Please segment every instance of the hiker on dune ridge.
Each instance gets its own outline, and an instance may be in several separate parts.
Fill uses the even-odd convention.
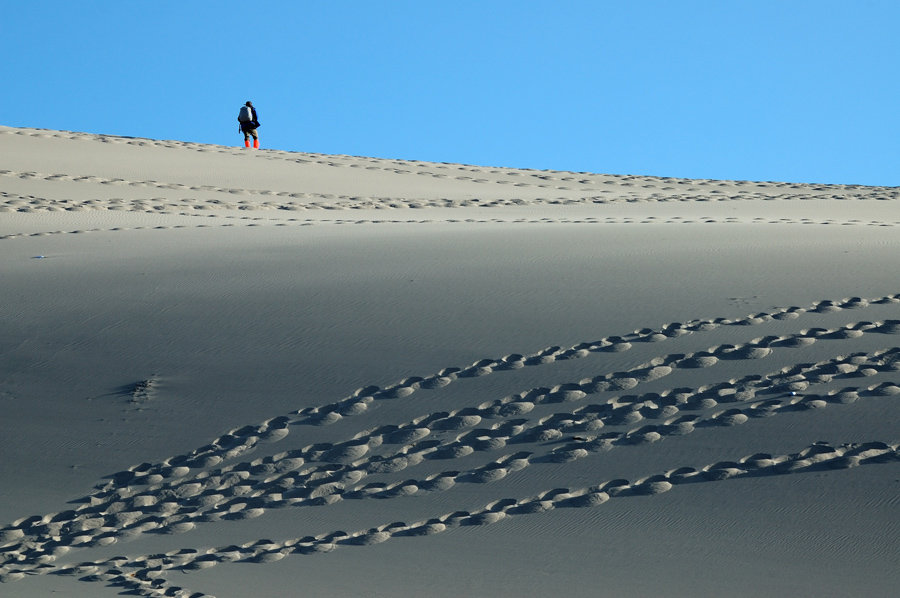
[[[251,101],[247,101],[240,109],[238,119],[240,126],[240,131],[244,133],[245,147],[250,149],[250,137],[253,136],[253,147],[259,150],[259,141],[257,129],[260,125],[256,109],[253,106]]]

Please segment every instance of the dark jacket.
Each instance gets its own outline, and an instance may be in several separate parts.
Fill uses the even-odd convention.
[[[251,116],[251,121],[241,121],[239,116],[238,118],[240,125],[241,131],[247,131],[258,128],[260,125],[255,107],[250,106]]]

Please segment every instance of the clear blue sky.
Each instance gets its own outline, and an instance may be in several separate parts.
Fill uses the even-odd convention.
[[[260,111],[262,148],[503,166],[665,176],[900,185],[900,0],[495,0],[334,0],[330,1],[202,0],[2,0],[2,124],[234,145],[242,143],[235,120],[240,105],[249,98]]]

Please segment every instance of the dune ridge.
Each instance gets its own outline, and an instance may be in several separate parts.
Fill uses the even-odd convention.
[[[492,596],[550,590],[561,578],[536,579],[527,564],[549,558],[546,547],[575,559],[591,556],[616,594],[626,588],[649,553],[689,571],[691,549],[663,555],[597,523],[586,508],[667,510],[661,523],[675,529],[688,512],[678,498],[692,488],[708,508],[709,528],[677,537],[680,545],[748,543],[746,555],[723,564],[701,587],[650,572],[647,584],[670,595],[702,595],[763,562],[766,550],[747,528],[727,528],[716,505],[754,489],[770,495],[772,513],[833,505],[813,535],[808,529],[770,529],[774,542],[826,562],[822,537],[845,540],[854,558],[828,565],[845,574],[843,589],[803,579],[808,596],[863,587],[868,595],[887,595],[900,579],[885,568],[897,546],[896,474],[899,470],[900,298],[893,273],[898,265],[896,188],[683,179],[510,169],[238,148],[0,126],[0,143],[12,157],[0,169],[0,246],[3,252],[4,301],[16,316],[1,323],[8,363],[0,390],[7,450],[31,454],[34,480],[6,478],[0,506],[21,505],[28,488],[39,488],[63,502],[56,512],[20,515],[0,527],[0,579],[28,596],[47,586],[78,595],[211,596],[182,585],[219,587],[215,596],[283,594],[301,576],[331,576],[306,588],[317,595],[343,595],[334,577],[370,583],[346,568],[343,546],[358,547],[375,564],[423,553],[436,562],[465,558],[474,534],[494,554],[461,561]],[[321,356],[273,337],[271,351],[251,354],[221,314],[233,312],[250,322],[284,312],[286,335],[315,337],[313,298],[339,312],[353,275],[334,254],[354,250],[360,238],[371,253],[396,256],[365,288],[370,297],[331,323]],[[48,439],[32,429],[66,425],[53,418],[75,400],[72,380],[92,393],[79,428],[88,440],[116,430],[129,438],[99,482],[81,475],[54,490],[47,481],[72,452],[86,461],[108,459],[99,443],[34,450]],[[189,323],[201,331],[225,368],[263,371],[248,397],[205,375],[196,338],[178,332]],[[417,292],[424,271],[435,273],[420,314],[379,322],[376,307]],[[389,574],[377,578],[396,595],[458,595],[458,588],[436,586],[437,565],[420,581]],[[130,310],[165,326],[119,356],[106,347],[143,326]],[[230,423],[211,435],[189,429],[174,451],[166,441],[184,417]],[[218,296],[261,268],[284,288],[272,296],[254,288]],[[374,338],[392,349],[385,359],[344,360],[341,350]],[[595,529],[631,557],[632,568],[613,567],[585,530]],[[504,272],[515,272],[527,294],[498,295],[487,286]],[[50,381],[42,370],[64,357],[79,366]],[[334,552],[316,573],[301,569],[304,555]],[[575,595],[593,595],[590,576],[567,580]],[[433,239],[461,239],[437,258],[426,251]],[[48,313],[74,313],[76,324],[53,330]],[[186,266],[202,266],[207,278],[176,276]],[[862,507],[858,480],[877,480]],[[283,397],[277,379],[294,380],[299,391]],[[515,538],[520,557],[503,556],[508,536]],[[868,530],[866,539],[841,536],[847,526]],[[422,250],[397,258],[390,242]],[[140,425],[160,428],[156,442],[142,437]],[[238,259],[249,249],[267,259],[246,264]],[[675,288],[658,268],[678,266]],[[802,268],[790,264],[799,247],[808,251]],[[97,286],[117,278],[124,281],[112,294]],[[800,479],[817,494],[793,496]],[[799,557],[782,556],[785,567],[806,567]],[[135,269],[147,271],[149,283],[132,281]],[[749,297],[741,271],[758,283]],[[699,256],[712,272],[683,262]],[[780,250],[784,263],[760,256]],[[167,302],[147,300],[162,288]],[[235,573],[227,563],[255,565]],[[202,251],[170,252],[179,244]],[[181,406],[178,395],[198,397]]]

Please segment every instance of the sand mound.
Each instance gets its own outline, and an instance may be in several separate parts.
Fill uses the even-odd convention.
[[[134,595],[293,595],[298,587],[314,595],[533,595],[602,585],[607,594],[796,594],[796,578],[813,594],[890,595],[897,585],[896,495],[900,296],[892,273],[900,271],[896,189],[567,173],[241,149],[176,142],[0,127],[5,159],[0,175],[1,295],[9,317],[0,320],[4,362],[0,384],[0,513],[0,580],[18,596],[94,596],[100,584]],[[675,582],[669,571],[703,571],[688,583]]]

